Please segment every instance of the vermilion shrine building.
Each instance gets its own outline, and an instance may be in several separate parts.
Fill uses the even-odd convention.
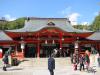
[[[75,49],[76,50],[80,53],[84,53],[86,51],[84,50],[89,50],[94,49],[98,51],[100,50],[100,32],[94,32],[83,30],[76,29],[72,27],[69,20],[66,18],[37,18],[29,17],[25,22],[25,23],[24,27],[19,29],[11,30],[0,31],[0,45],[2,49],[2,53],[4,54],[9,48],[10,47],[11,47],[15,54],[23,54],[24,57],[48,57],[48,56],[53,50],[53,49],[57,48],[58,49],[65,50],[65,51],[69,49],[69,53],[74,53]]]

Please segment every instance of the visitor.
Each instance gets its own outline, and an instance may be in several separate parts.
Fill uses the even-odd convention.
[[[62,57],[62,48],[59,49],[60,57]]]
[[[64,53],[64,57],[66,57],[67,56],[67,52],[65,48],[63,49]]]
[[[86,68],[88,70],[90,63],[90,57],[89,59],[90,53],[87,51],[86,50],[85,56]]]
[[[69,51],[71,50],[67,49],[66,51],[66,55],[69,56],[70,52]]]
[[[76,54],[73,54],[73,64],[74,70],[77,70],[77,61]]]
[[[81,55],[80,56],[79,60],[80,66],[80,72],[83,67],[83,71],[84,70],[85,58],[83,54]]]
[[[71,63],[73,64],[73,53],[70,54]]]
[[[97,59],[98,65],[100,68],[100,55],[99,53]]]
[[[53,54],[49,57],[48,62],[48,69],[50,73],[50,75],[54,75],[55,63],[55,59],[53,57],[54,55]]]
[[[57,49],[55,49],[53,50],[53,54],[55,57],[58,51],[57,50]]]
[[[7,68],[6,70],[8,63],[9,65],[8,55],[9,54],[5,53],[2,60],[4,64],[3,69],[5,71],[7,71]]]
[[[60,52],[58,48],[57,51],[56,57],[60,57]]]

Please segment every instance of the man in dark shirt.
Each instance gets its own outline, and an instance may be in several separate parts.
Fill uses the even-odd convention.
[[[53,55],[51,55],[48,60],[48,70],[50,71],[50,75],[54,75],[54,71],[53,71],[55,68],[55,58],[54,60]]]
[[[85,58],[83,54],[82,54],[79,59],[80,67],[80,72],[82,68],[82,66],[84,71]]]

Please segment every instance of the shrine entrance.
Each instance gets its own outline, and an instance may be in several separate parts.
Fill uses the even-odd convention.
[[[7,52],[9,48],[7,47],[5,47],[1,50],[3,50],[3,54],[1,55],[3,55]]]
[[[62,47],[62,54],[63,52],[62,56],[65,57],[70,57],[70,55],[74,53],[74,44],[63,44]]]
[[[41,44],[40,55],[40,57],[47,57],[51,56],[51,55],[53,52],[55,48],[59,48],[59,44]]]
[[[33,58],[37,56],[36,45],[34,44],[27,44],[25,45],[24,56],[27,58]]]

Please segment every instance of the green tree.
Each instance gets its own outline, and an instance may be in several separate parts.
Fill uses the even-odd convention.
[[[24,26],[25,18],[19,18],[13,21],[2,21],[1,19],[0,24],[0,30],[5,30],[18,29],[23,27]]]
[[[75,25],[73,26],[74,28],[83,30],[86,29],[84,30],[89,30],[89,25],[85,25],[79,24],[81,25]]]
[[[16,27],[17,23],[15,21],[11,21],[7,23],[7,28],[8,30],[15,29],[16,29]]]
[[[16,19],[15,21],[17,24],[16,29],[22,28],[24,26],[25,18],[18,18],[20,19]]]
[[[5,30],[7,26],[7,21],[0,21],[0,30]]]
[[[96,16],[93,22],[90,27],[91,30],[94,31],[100,31],[100,14],[97,16]]]

